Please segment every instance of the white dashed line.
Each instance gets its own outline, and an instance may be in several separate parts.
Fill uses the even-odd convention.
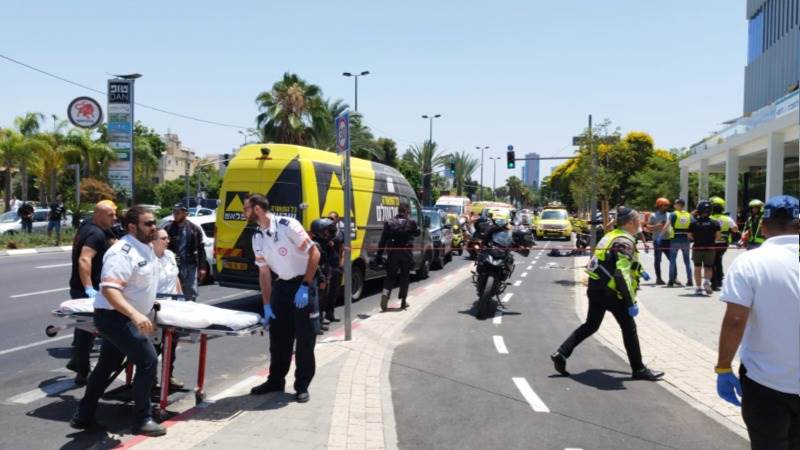
[[[493,336],[493,338],[494,344],[499,354],[509,354],[508,349],[507,349],[502,336]]]
[[[18,298],[43,294],[56,292],[67,291],[71,288],[67,287],[65,288],[60,288],[48,290],[34,292],[18,294],[10,296],[10,298]]]
[[[513,293],[506,293],[503,297],[502,296],[501,303],[507,303],[513,295]]]
[[[11,353],[21,350],[33,347],[58,341],[61,340],[73,338],[72,334],[66,335],[57,337],[28,344],[21,346],[8,349],[0,351],[0,355]]]
[[[526,270],[530,270],[532,269],[532,265],[530,265],[526,267]]]
[[[531,264],[534,265],[538,262],[536,261],[532,261]]]
[[[56,264],[50,265],[36,266],[35,269],[45,269],[54,268],[71,266],[73,264],[71,263],[66,263],[62,264]]]
[[[528,273],[529,272],[523,272],[520,276],[523,278],[527,277]]]
[[[498,325],[500,325],[502,322],[502,315],[503,315],[501,311],[497,310],[496,312],[495,310],[495,315],[493,319],[493,324]]]
[[[517,287],[521,285],[522,281],[520,280],[518,280],[514,282],[513,286]]]
[[[541,399],[533,390],[524,377],[514,377],[512,380],[520,391],[523,396],[530,405],[534,411],[548,413],[551,411]]]
[[[27,392],[17,395],[6,400],[7,403],[28,404],[40,399],[63,392],[71,388],[75,387],[74,379],[70,378],[66,378],[37,388]]]

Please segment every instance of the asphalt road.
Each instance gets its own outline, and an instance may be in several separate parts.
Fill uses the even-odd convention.
[[[0,449],[39,448],[80,448],[112,446],[116,442],[105,432],[77,433],[67,425],[84,390],[72,384],[73,374],[64,368],[70,352],[71,332],[65,332],[49,340],[44,333],[46,325],[64,323],[49,314],[61,301],[69,298],[67,286],[70,272],[70,253],[42,255],[0,257],[0,301],[4,307],[0,318],[0,429],[7,432],[0,434]],[[228,337],[210,340],[208,352],[206,391],[209,398],[268,366],[267,339],[259,336],[246,337]],[[229,308],[260,312],[260,296],[258,292],[211,286],[201,286],[199,301]],[[116,435],[129,432],[130,406],[115,401],[102,401],[98,413],[101,423]],[[177,349],[176,375],[193,389],[196,375],[197,345],[182,342]],[[380,283],[372,282],[367,284],[367,296],[353,305],[353,318],[364,317],[378,312]],[[184,407],[194,401],[192,392],[174,393],[170,398],[173,405]],[[443,275],[467,262],[462,260],[447,265],[444,269],[430,272],[432,278]],[[342,329],[343,322],[333,323],[332,333]],[[341,319],[345,313],[340,305],[336,313]]]
[[[750,447],[744,440],[652,382],[631,380],[629,365],[591,337],[578,347],[569,362],[570,377],[558,377],[548,357],[579,323],[574,310],[574,270],[572,257],[549,257],[545,252],[535,251],[527,258],[517,257],[517,267],[510,281],[519,283],[505,291],[512,294],[498,324],[496,319],[478,320],[474,315],[475,288],[469,283],[465,283],[431,305],[404,331],[409,340],[395,350],[390,376],[400,448],[448,448],[471,449],[504,448],[545,449],[698,449],[711,448],[742,449]],[[605,320],[614,320],[608,313]]]

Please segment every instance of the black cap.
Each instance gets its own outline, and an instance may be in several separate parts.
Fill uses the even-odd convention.
[[[174,205],[172,209],[175,210],[179,210],[188,211],[188,209],[185,203],[181,202],[179,202]]]

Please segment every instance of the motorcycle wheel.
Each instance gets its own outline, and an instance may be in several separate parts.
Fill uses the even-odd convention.
[[[494,296],[496,279],[493,275],[487,275],[482,291],[479,298],[477,316],[480,319],[484,319],[488,318],[491,311],[492,300]]]

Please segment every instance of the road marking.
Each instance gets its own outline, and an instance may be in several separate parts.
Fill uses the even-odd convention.
[[[534,260],[534,261],[531,262],[532,265],[534,265],[538,262]]]
[[[9,255],[22,255],[35,254],[39,252],[35,249],[18,249],[14,250],[8,250],[7,253]]]
[[[507,349],[502,336],[493,336],[493,338],[494,344],[499,354],[509,354],[508,349]]]
[[[443,280],[449,280],[451,278],[451,274],[447,274],[449,275],[445,275],[442,279]]]
[[[18,294],[10,296],[10,298],[18,298],[43,294],[56,292],[67,291],[71,288],[67,287],[65,288],[61,288],[41,291],[26,293]]]
[[[523,272],[520,276],[523,278],[527,277],[528,273],[529,272]]]
[[[530,265],[526,267],[526,270],[530,270],[532,269],[532,265]]]
[[[263,379],[263,376],[251,376],[231,386],[219,393],[208,399],[206,403],[211,403],[215,402],[224,398],[230,397],[237,393],[242,392],[249,391],[248,387],[251,387],[256,384]]]
[[[500,325],[502,322],[502,312],[498,310],[496,310],[495,313],[495,315],[493,319],[493,324],[498,325]]]
[[[565,448],[565,450],[584,450],[581,448]]]
[[[502,299],[501,298],[501,303],[507,303],[513,295],[513,293],[506,293]]]
[[[45,344],[50,343],[61,340],[68,339],[73,337],[70,333],[70,335],[61,336],[28,344],[21,346],[8,349],[0,351],[0,356],[6,354]]]
[[[54,395],[75,387],[74,379],[70,378],[66,378],[49,384],[45,385],[24,393],[17,395],[6,400],[7,403],[28,404],[45,397]]]
[[[523,396],[530,405],[534,411],[548,413],[551,411],[541,399],[533,390],[525,378],[521,377],[513,377],[512,380],[520,391]]]
[[[521,285],[522,281],[520,280],[518,280],[514,282],[513,286],[517,287]]]
[[[51,268],[64,267],[70,266],[73,264],[71,263],[65,263],[63,264],[56,264],[40,266],[36,266],[35,269],[47,269]]]

